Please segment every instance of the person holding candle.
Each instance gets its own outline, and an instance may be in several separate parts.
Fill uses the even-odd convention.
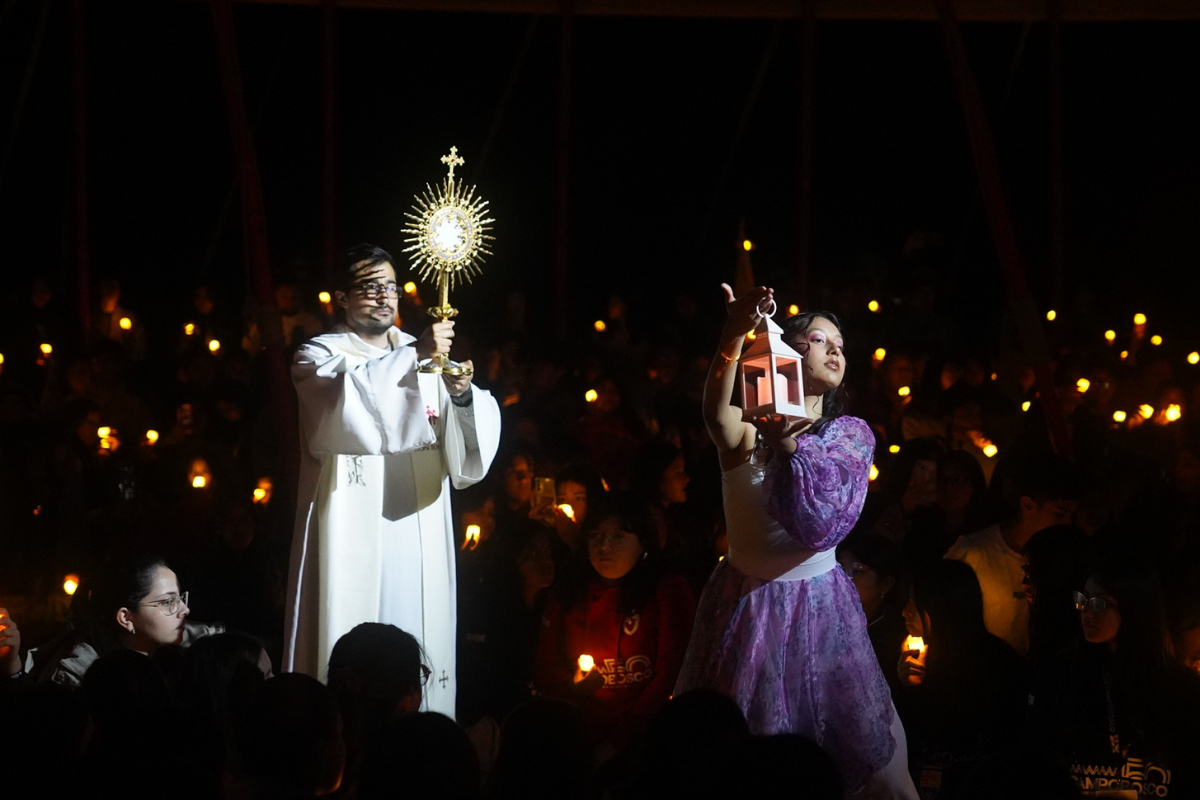
[[[889,689],[874,655],[854,583],[837,566],[834,547],[850,532],[863,507],[874,450],[874,436],[865,421],[844,415],[840,389],[846,369],[840,325],[833,314],[806,312],[787,319],[782,339],[801,355],[806,419],[770,418],[744,423],[741,409],[730,404],[744,340],[774,305],[773,290],[760,286],[737,297],[723,284],[728,318],[706,382],[703,406],[705,422],[719,453],[728,533],[729,555],[717,565],[701,597],[692,638],[675,694],[699,687],[712,687],[732,697],[744,711],[753,734],[799,733],[812,737],[835,759],[848,793],[861,792],[860,797],[916,798],[916,790],[907,772],[904,731],[892,706]]]
[[[925,791],[924,797],[950,797],[973,764],[1017,735],[1024,715],[1028,683],[1025,667],[1020,657],[1002,639],[988,632],[984,623],[983,596],[972,569],[961,562],[943,559],[934,562],[913,575],[911,594],[903,612],[909,638],[902,647],[897,667],[899,682],[894,691],[895,703],[908,734],[911,773],[919,778],[924,792],[938,775],[942,793]]]
[[[543,618],[534,683],[541,694],[577,702],[590,722],[599,759],[610,756],[630,745],[671,696],[686,645],[683,634],[690,628],[695,605],[690,588],[682,577],[665,572],[648,511],[643,503],[627,495],[607,496],[591,506],[584,528],[588,560],[579,562],[577,570],[547,602]],[[592,669],[583,674],[587,661],[580,656],[591,656]]]

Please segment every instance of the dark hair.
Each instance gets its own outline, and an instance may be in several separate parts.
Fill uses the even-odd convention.
[[[1005,485],[1004,500],[1014,517],[1019,514],[1020,498],[1029,497],[1039,505],[1058,500],[1077,500],[1082,492],[1082,480],[1078,469],[1065,457],[1050,453],[1042,453],[1029,456],[1017,465]]]
[[[880,534],[856,533],[846,538],[836,549],[839,555],[844,551],[852,553],[858,561],[875,572],[879,579],[890,577],[899,583],[903,569],[899,547],[889,538]]]
[[[1092,553],[1089,538],[1082,530],[1070,525],[1056,525],[1039,531],[1029,540],[1024,549],[1027,562],[1026,570],[1029,582],[1034,589],[1034,600],[1029,611],[1029,656],[1034,663],[1056,655],[1080,633],[1080,620],[1073,604],[1073,592],[1082,588],[1092,567]]]
[[[248,634],[232,631],[202,637],[185,650],[179,665],[176,696],[182,704],[219,723],[226,722],[231,709],[240,706],[266,681],[257,664],[264,650],[262,642]]]
[[[674,461],[682,455],[682,451],[673,444],[663,441],[652,441],[645,444],[638,452],[635,458],[628,488],[642,500],[651,504],[659,502],[660,498],[659,487],[667,470]]]
[[[81,625],[85,637],[100,656],[122,647],[121,637],[124,633],[116,621],[116,613],[122,608],[133,609],[151,592],[159,569],[170,568],[163,558],[156,555],[137,554],[113,559],[104,566],[94,580],[85,579],[76,594],[84,601],[79,611],[72,607],[72,615]]]
[[[785,320],[782,326],[783,332],[781,338],[787,342],[795,333],[806,333],[817,318],[824,318],[830,321],[839,331],[843,331],[842,325],[835,313],[824,311],[806,311]],[[822,397],[822,416],[813,425],[810,431],[816,433],[827,423],[845,414],[847,397],[844,382],[837,387],[826,392]]]
[[[592,771],[592,755],[586,718],[578,707],[563,700],[539,696],[515,708],[504,720],[499,739],[500,744],[493,767],[488,776],[485,788],[485,796],[505,800],[523,798],[573,797],[586,795],[586,783]]]
[[[928,615],[930,624],[924,638],[929,646],[927,657],[927,675],[932,679],[953,671],[970,661],[980,642],[990,636],[984,623],[982,591],[975,572],[969,565],[957,560],[939,559],[913,575],[912,586],[913,599],[918,611]]]
[[[332,789],[344,769],[345,753],[338,725],[338,708],[328,689],[313,677],[299,673],[290,673],[277,676],[266,682],[253,702],[244,708],[237,738],[238,748],[248,775],[265,779],[279,787],[310,795]]]
[[[659,547],[657,531],[654,525],[646,502],[628,492],[610,492],[604,494],[589,510],[583,528],[584,535],[588,536],[606,521],[615,520],[623,531],[634,534],[642,545],[645,555],[619,582],[618,609],[622,615],[631,616],[641,610],[653,597],[664,571]],[[583,602],[587,595],[588,584],[598,577],[585,548],[579,552],[574,578],[565,581],[562,590],[562,601],[565,608],[573,608]]]
[[[364,621],[336,640],[329,659],[327,682],[336,693],[354,683],[361,687],[360,691],[366,692],[392,705],[406,695],[420,688],[422,684],[421,668],[423,657],[421,646],[412,635],[391,624]]]
[[[339,284],[338,288],[344,291],[353,286],[363,277],[373,271],[375,267],[385,263],[394,263],[390,254],[378,246],[365,243],[360,243],[352,246],[345,251],[340,261]]]

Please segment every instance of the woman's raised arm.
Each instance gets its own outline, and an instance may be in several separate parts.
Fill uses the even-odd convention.
[[[721,455],[731,452],[749,452],[754,448],[755,428],[742,420],[742,409],[732,405],[730,399],[737,377],[737,363],[746,334],[758,325],[763,315],[759,308],[773,302],[771,289],[757,286],[739,298],[734,297],[732,289],[726,284],[722,284],[728,317],[711,364],[704,390],[703,415],[709,434]]]

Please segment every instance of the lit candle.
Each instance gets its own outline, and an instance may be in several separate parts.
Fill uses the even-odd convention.
[[[469,524],[466,529],[463,549],[473,550],[479,543],[481,532],[481,527],[476,524]]]
[[[119,320],[119,327],[123,330],[129,331],[132,327],[132,321],[129,317],[124,317]]]
[[[1090,381],[1085,378],[1081,378],[1077,381],[1076,386],[1077,390],[1082,394],[1087,392],[1090,387]]]
[[[219,351],[221,347],[221,343],[217,339],[213,339],[208,342],[208,348],[211,352],[215,354]]]
[[[906,637],[903,646],[904,652],[914,651],[918,653],[918,661],[923,664],[926,652],[928,646],[923,642],[923,637],[916,637],[911,635]]]
[[[159,433],[155,430],[151,429],[146,431],[145,438],[146,443],[150,445],[154,445],[158,441],[159,437]]]
[[[880,303],[876,300],[871,300],[868,304],[869,310],[873,313],[878,313],[880,309]]]
[[[581,672],[586,673],[590,672],[594,667],[594,660],[592,656],[587,654],[581,654],[578,659],[578,666]]]
[[[330,304],[332,300],[331,294],[327,291],[323,291],[319,293],[318,299],[320,303],[324,305]]]
[[[585,392],[585,398],[586,402],[591,403],[595,402],[598,397],[598,392],[594,389],[590,389]]]
[[[602,320],[596,320],[593,326],[595,331],[599,333],[603,333],[607,328],[606,323]]]
[[[69,574],[64,578],[63,589],[64,593],[71,597],[75,593],[79,585],[79,577],[74,574]]]
[[[574,509],[570,504],[559,504],[558,509],[573,522],[576,521]]]
[[[1113,420],[1118,423],[1122,423],[1126,421],[1127,415],[1125,411],[1121,410],[1116,410],[1113,414]]]

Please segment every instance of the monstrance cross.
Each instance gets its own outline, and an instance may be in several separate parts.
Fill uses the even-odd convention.
[[[441,163],[449,165],[449,178],[453,180],[456,166],[462,166],[466,161],[457,155],[457,146],[451,146],[449,155],[441,157]]]
[[[439,683],[441,684],[444,689],[449,680],[449,678],[445,670],[443,670],[441,677],[438,678]]]

